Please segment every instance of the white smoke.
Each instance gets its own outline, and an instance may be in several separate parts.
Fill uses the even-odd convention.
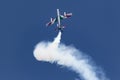
[[[37,60],[42,61],[53,63],[55,62],[56,63],[59,65],[67,67],[79,74],[80,78],[84,79],[85,80],[108,80],[104,75],[104,74],[101,70],[100,72],[95,70],[99,70],[97,68],[90,63],[91,62],[89,58],[82,54],[82,52],[81,52],[75,48],[71,46],[67,46],[63,44],[60,44],[61,36],[61,32],[59,32],[58,36],[55,38],[53,42],[42,42],[38,43],[34,50],[34,56]]]

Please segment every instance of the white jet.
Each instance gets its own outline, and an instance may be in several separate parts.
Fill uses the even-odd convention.
[[[61,15],[59,9],[57,9],[57,17],[53,19],[52,17],[50,20],[51,21],[47,23],[46,26],[50,26],[56,22],[57,22],[57,29],[56,27],[55,31],[59,31],[63,32],[63,29],[66,27],[62,26],[61,25],[60,20],[62,20],[68,18],[72,16],[72,13],[66,13],[65,11],[63,15]]]

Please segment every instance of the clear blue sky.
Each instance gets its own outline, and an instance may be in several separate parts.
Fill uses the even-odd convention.
[[[60,68],[62,67],[55,64],[51,65],[52,64],[42,62],[38,62],[33,56],[33,50],[35,45],[39,42],[44,40],[47,41],[52,41],[53,39],[57,34],[54,30],[55,25],[51,28],[47,29],[45,26],[46,22],[48,22],[50,17],[55,17],[56,15],[56,9],[58,8],[63,12],[65,11],[74,13],[73,14],[73,15],[70,19],[66,20],[63,21],[63,24],[68,27],[64,30],[64,32],[62,36],[62,42],[68,45],[73,45],[80,50],[84,52],[88,55],[91,56],[94,61],[97,65],[102,67],[108,77],[112,80],[119,80],[120,78],[120,7],[119,3],[120,3],[118,0],[78,0],[80,1],[72,0],[71,1],[65,0],[58,0],[60,1],[52,0],[4,0],[0,1],[0,37],[1,35],[0,42],[0,48],[1,46],[0,55],[0,80],[74,80],[75,77],[79,77],[75,73],[71,71],[66,68]]]

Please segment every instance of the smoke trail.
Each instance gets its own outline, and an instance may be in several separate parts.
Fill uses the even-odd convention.
[[[102,72],[96,71],[97,69],[94,65],[94,68],[92,64],[89,63],[91,62],[89,58],[82,54],[82,52],[81,52],[75,48],[71,46],[67,46],[63,44],[60,44],[61,34],[61,32],[59,32],[58,36],[55,38],[53,42],[41,42],[38,44],[37,45],[34,50],[34,56],[37,60],[42,61],[53,63],[55,62],[59,65],[67,67],[79,74],[79,76],[83,78],[85,80],[109,80],[103,75],[105,74],[101,71]]]

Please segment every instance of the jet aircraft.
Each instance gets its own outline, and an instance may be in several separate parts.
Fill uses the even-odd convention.
[[[59,9],[57,9],[57,17],[53,19],[52,17],[50,20],[51,21],[47,23],[46,26],[50,26],[54,24],[56,22],[57,22],[57,26],[55,30],[55,31],[59,31],[63,32],[63,30],[65,27],[66,26],[61,26],[61,25],[60,21],[64,19],[68,18],[72,16],[72,13],[66,13],[65,11],[63,15],[61,15]]]

